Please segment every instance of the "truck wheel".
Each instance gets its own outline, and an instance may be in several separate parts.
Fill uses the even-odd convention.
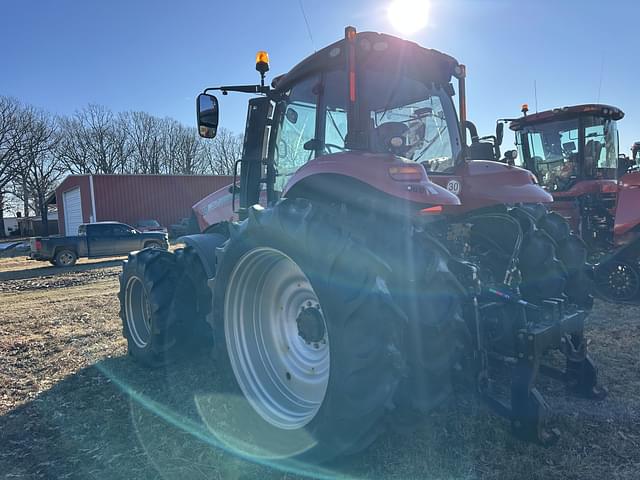
[[[269,210],[251,208],[248,220],[231,228],[231,239],[218,253],[218,268],[214,291],[213,329],[220,354],[220,372],[233,372],[229,379],[233,390],[242,392],[237,410],[215,425],[225,425],[233,433],[222,432],[220,436],[238,448],[270,458],[293,458],[304,461],[320,462],[359,451],[368,446],[383,429],[382,419],[387,411],[401,375],[403,360],[398,347],[405,316],[394,303],[385,284],[390,272],[383,262],[363,245],[355,242],[340,228],[332,224],[334,217],[304,199],[285,199]]]
[[[59,250],[56,254],[54,259],[55,263],[58,267],[70,267],[74,265],[77,260],[77,256],[75,252],[71,250],[67,249],[62,249],[64,250]]]
[[[162,245],[158,242],[152,241],[145,243],[144,248],[161,249],[162,249]]]
[[[136,360],[150,367],[156,367],[166,363],[171,357],[177,345],[181,344],[181,331],[176,321],[176,316],[170,314],[175,288],[180,272],[174,255],[169,252],[158,249],[146,249],[129,254],[128,260],[124,262],[123,270],[120,276],[120,315],[123,326],[123,335],[127,339],[128,351]]]

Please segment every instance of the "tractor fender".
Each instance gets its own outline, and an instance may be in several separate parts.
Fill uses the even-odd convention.
[[[640,203],[640,172],[634,172],[623,175],[619,181],[619,186],[617,203],[615,215],[614,238],[616,246],[620,246],[634,239],[640,226],[640,210],[638,206]]]
[[[227,241],[228,237],[220,233],[206,233],[204,234],[197,234],[180,237],[177,241],[193,249],[199,258],[202,264],[208,279],[214,278],[216,270],[216,249],[221,246]]]

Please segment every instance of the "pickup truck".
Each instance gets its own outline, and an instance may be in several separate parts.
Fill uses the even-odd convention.
[[[160,232],[141,232],[128,225],[115,222],[97,222],[78,226],[78,236],[72,236],[34,237],[30,239],[30,258],[42,261],[48,261],[56,266],[67,267],[73,266],[79,257],[98,258],[125,255],[132,251],[138,250],[149,247],[168,249],[168,238],[166,233]]]

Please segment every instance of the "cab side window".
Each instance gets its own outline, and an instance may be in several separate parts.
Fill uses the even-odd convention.
[[[131,235],[132,233],[132,229],[124,225],[113,225],[111,234],[115,236]]]
[[[281,118],[275,145],[275,159],[277,167],[277,174],[275,190],[282,191],[291,175],[315,156],[314,146],[310,145],[305,146],[309,141],[315,139],[316,133],[316,115],[320,86],[318,76],[313,76],[293,86],[286,100],[279,105]]]

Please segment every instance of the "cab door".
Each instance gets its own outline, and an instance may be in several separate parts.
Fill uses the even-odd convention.
[[[317,75],[313,75],[292,86],[286,96],[277,104],[275,117],[276,131],[271,143],[270,156],[274,169],[275,178],[274,187],[276,195],[282,192],[291,176],[302,166],[324,150],[320,136],[317,131],[317,126],[319,94],[321,90],[320,77]]]
[[[141,234],[131,226],[123,224],[114,224],[112,227],[112,236],[113,244],[112,251],[119,255],[126,254],[132,251],[140,249],[143,247]]]

